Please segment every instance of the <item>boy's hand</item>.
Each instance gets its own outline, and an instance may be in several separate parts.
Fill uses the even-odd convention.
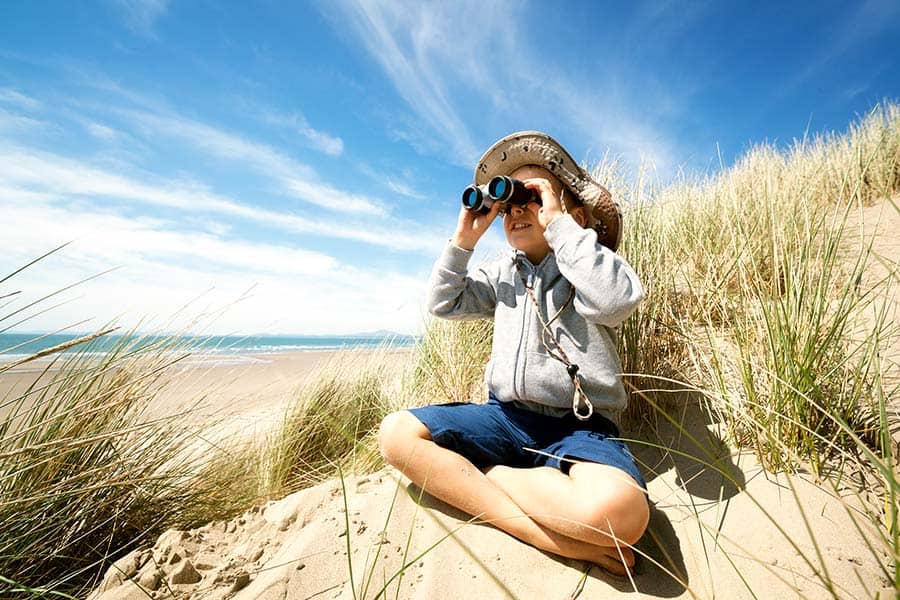
[[[532,178],[523,180],[523,183],[527,189],[532,189],[538,194],[542,202],[542,206],[538,213],[538,219],[541,226],[545,228],[554,220],[561,215],[565,214],[566,210],[559,197],[553,189],[549,181],[543,178]]]
[[[453,244],[466,250],[473,250],[478,241],[491,225],[498,213],[502,203],[498,202],[494,202],[490,210],[487,214],[483,214],[461,207],[458,219],[457,228],[451,240]]]

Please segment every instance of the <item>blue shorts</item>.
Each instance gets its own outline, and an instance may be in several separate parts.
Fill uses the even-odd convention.
[[[571,413],[563,417],[548,416],[498,400],[492,396],[487,404],[453,403],[409,409],[411,413],[425,425],[436,444],[462,455],[480,469],[495,465],[505,465],[519,468],[550,466],[567,473],[574,461],[587,461],[620,468],[633,478],[646,490],[646,484],[626,444],[616,439],[619,433],[615,424],[607,418],[596,414],[587,421],[580,421]]]

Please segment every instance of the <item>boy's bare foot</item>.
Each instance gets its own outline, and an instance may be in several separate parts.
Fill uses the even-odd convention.
[[[590,561],[613,574],[624,576],[633,570],[635,562],[633,551],[628,546],[620,546],[619,548],[613,547],[598,547],[598,554]],[[626,562],[623,563],[623,557]]]

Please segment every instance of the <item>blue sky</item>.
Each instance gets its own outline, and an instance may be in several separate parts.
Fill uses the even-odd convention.
[[[900,3],[890,0],[864,2],[421,2],[417,1],[235,2],[160,0],[55,1],[5,0],[0,5],[0,277],[63,242],[72,241],[64,250],[0,286],[0,294],[23,291],[11,308],[113,267],[117,269],[50,300],[62,306],[31,318],[17,330],[91,329],[114,319],[126,327],[177,329],[221,333],[348,333],[380,329],[416,333],[424,322],[421,302],[429,269],[454,227],[461,189],[470,182],[475,161],[494,140],[518,129],[540,129],[557,137],[576,158],[591,165],[608,154],[627,166],[650,162],[661,180],[716,171],[720,155],[727,167],[751,145],[766,141],[785,145],[809,132],[840,130],[881,100],[900,100]],[[479,260],[503,250],[502,233],[496,227],[479,247]]]

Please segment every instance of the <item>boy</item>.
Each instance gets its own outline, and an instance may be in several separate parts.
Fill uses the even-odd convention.
[[[616,440],[618,417],[626,403],[614,330],[637,306],[644,294],[636,273],[615,251],[620,235],[618,212],[607,191],[592,179],[553,138],[539,132],[520,132],[501,139],[486,152],[475,169],[475,184],[482,185],[498,174],[518,179],[536,193],[527,204],[494,203],[487,215],[461,208],[455,233],[433,269],[428,300],[429,310],[436,316],[453,319],[493,318],[495,322],[491,359],[486,370],[488,404],[457,403],[424,407],[388,414],[381,426],[378,439],[385,460],[430,494],[545,551],[597,564],[620,575],[635,564],[630,546],[642,536],[650,516],[644,482],[625,444]],[[479,239],[501,212],[505,234],[514,254],[470,273],[466,266]]]

